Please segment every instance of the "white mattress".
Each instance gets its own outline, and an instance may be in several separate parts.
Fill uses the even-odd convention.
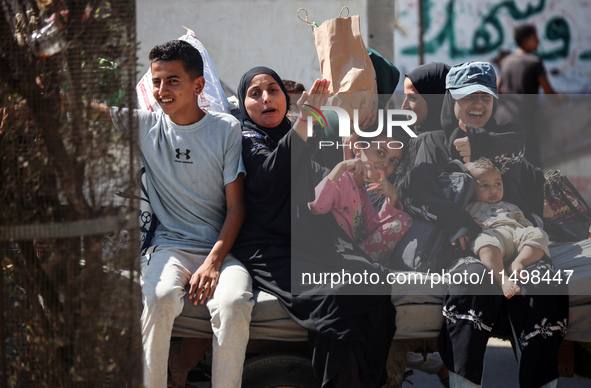
[[[550,248],[556,268],[573,270],[569,285],[570,301],[569,324],[566,340],[591,342],[591,240],[586,240],[577,244],[571,244]],[[443,322],[441,302],[445,284],[432,289],[426,286],[419,286],[413,291],[405,288],[404,292],[394,289],[392,299],[397,311],[396,323],[397,327],[395,338],[399,339],[436,337]],[[306,331],[293,322],[274,297],[264,292],[255,292],[256,303],[254,307],[250,331],[251,339],[294,341],[305,341],[307,337]],[[174,324],[173,337],[208,337],[212,335],[207,308],[203,306],[194,306],[187,300],[183,311]]]

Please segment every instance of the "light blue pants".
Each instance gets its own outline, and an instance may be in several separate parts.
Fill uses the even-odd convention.
[[[190,249],[178,249],[167,247],[158,247],[156,251],[140,258],[141,275],[140,280],[142,292],[143,310],[141,317],[142,342],[143,346],[144,384],[145,388],[167,388],[167,373],[170,342],[174,320],[183,311],[185,288],[192,275],[203,262],[209,251]],[[240,388],[246,347],[249,337],[249,328],[253,306],[252,281],[245,267],[229,254],[222,263],[219,280],[213,296],[206,304],[211,316],[211,322],[213,334],[212,355],[212,386],[218,388]]]

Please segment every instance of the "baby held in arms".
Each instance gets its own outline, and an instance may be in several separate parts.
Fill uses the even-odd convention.
[[[488,269],[493,271],[493,276],[496,282],[500,285],[505,296],[510,298],[521,291],[520,287],[509,277],[514,274],[513,279],[521,279],[524,275],[525,268],[549,254],[548,248],[549,240],[547,234],[540,228],[534,226],[516,205],[503,201],[503,182],[500,172],[489,159],[483,158],[465,164],[477,183],[472,202],[465,208],[483,228],[482,232],[477,236],[473,243],[473,250]],[[509,268],[504,270],[507,263]]]

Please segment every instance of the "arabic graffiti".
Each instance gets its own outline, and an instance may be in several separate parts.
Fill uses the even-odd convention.
[[[424,0],[423,15],[425,30],[425,36],[431,36],[424,43],[425,54],[434,54],[443,49],[447,43],[449,58],[456,59],[497,52],[503,44],[507,44],[507,39],[505,35],[505,27],[501,19],[506,13],[513,21],[524,22],[533,16],[541,14],[547,11],[547,0],[540,0],[534,4],[529,3],[524,9],[520,9],[514,0],[504,0],[490,6],[488,12],[478,17],[477,26],[474,30],[470,47],[459,47],[456,38],[456,22],[463,22],[457,11],[457,0],[449,0],[445,7],[445,22],[440,26],[440,30],[433,34],[430,30],[434,25],[431,18],[439,16],[432,14],[432,0]],[[571,34],[569,24],[563,16],[556,16],[547,21],[545,28],[545,37],[550,41],[561,41],[561,46],[550,51],[538,53],[542,58],[550,60],[567,57],[571,44]],[[401,49],[401,55],[414,56],[418,55],[418,45],[412,45]],[[587,52],[584,59],[591,56],[591,52]],[[512,36],[508,39],[512,41]]]
[[[561,16],[557,16],[550,19],[546,25],[546,30],[545,34],[547,39],[551,41],[562,41],[562,47],[556,49],[550,52],[538,53],[541,58],[545,60],[551,60],[561,58],[565,58],[568,56],[570,48],[571,36],[570,29],[566,20]]]

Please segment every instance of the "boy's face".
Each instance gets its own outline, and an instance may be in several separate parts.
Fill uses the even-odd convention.
[[[182,125],[187,125],[198,121],[204,113],[198,108],[197,97],[203,89],[205,81],[203,77],[193,78],[186,72],[182,61],[178,60],[168,61],[160,61],[152,62],[151,67],[153,87],[153,95],[163,110],[175,124]]]
[[[501,173],[495,169],[494,170],[490,169],[485,170],[478,168],[471,172],[475,179],[477,184],[473,197],[475,200],[491,204],[501,201],[504,193]]]
[[[254,76],[247,90],[244,103],[246,111],[252,120],[257,124],[266,128],[273,128],[279,125],[283,120],[287,111],[287,102],[286,97],[278,83],[273,77],[264,73]]]
[[[457,119],[462,121],[467,125],[477,128],[483,128],[491,117],[493,109],[493,96],[487,93],[481,92],[476,92],[455,101],[454,108],[454,112]]]
[[[539,46],[539,40],[537,36],[537,33],[534,33],[531,35],[523,41],[522,46],[522,47],[525,51],[529,53],[537,51]]]
[[[381,136],[376,138],[368,144],[371,145],[366,149],[354,149],[354,154],[364,162],[368,162],[374,169],[384,171],[386,178],[393,174],[401,159],[403,151],[402,149],[392,149],[388,147],[388,143],[397,140]],[[391,147],[398,147],[400,143],[392,143]]]
[[[428,106],[426,101],[414,86],[411,80],[406,76],[404,83],[404,90],[405,98],[402,104],[402,109],[412,110],[417,116],[416,124],[420,124],[425,121],[428,113]]]

